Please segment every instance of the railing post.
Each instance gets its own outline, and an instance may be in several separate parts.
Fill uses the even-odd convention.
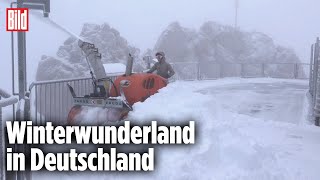
[[[318,75],[318,61],[319,45],[319,38],[317,38],[317,41],[315,45],[314,54],[314,64],[313,79],[314,86],[313,89],[313,100],[314,104],[312,105],[315,105],[317,93]]]
[[[312,43],[311,50],[310,62],[310,66],[309,69],[310,67],[309,78],[309,92],[311,95],[312,96],[314,95],[312,89],[313,91],[313,82],[314,84],[313,80],[314,66],[313,67],[314,59],[314,46]]]
[[[244,76],[243,67],[244,69],[243,65],[244,66],[241,62],[240,67],[240,77],[243,78]]]
[[[219,63],[220,74],[220,78],[223,78],[224,74],[223,76],[223,67],[222,63]]]
[[[24,120],[31,120],[31,116],[29,115],[31,115],[30,108],[30,92],[27,92],[25,100],[24,113]]]
[[[294,79],[297,79],[298,77],[298,65],[296,62],[294,65]]]
[[[201,80],[201,72],[200,67],[201,69],[200,64],[200,62],[198,62],[197,65],[197,80]]]
[[[320,41],[318,37],[315,45],[315,49],[314,58],[315,64],[314,68],[315,72],[314,77],[314,90],[313,103],[315,119],[315,125],[318,126],[320,125],[320,102],[320,93],[318,92],[320,89],[319,71],[319,58],[320,54],[319,47],[319,43]]]
[[[240,77],[243,78],[244,76],[244,64],[242,62],[240,65]]]
[[[265,77],[265,63],[262,63],[262,77]]]

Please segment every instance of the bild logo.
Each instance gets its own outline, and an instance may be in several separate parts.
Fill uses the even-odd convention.
[[[29,29],[29,10],[26,8],[7,8],[6,13],[6,27],[7,31],[28,31]]]

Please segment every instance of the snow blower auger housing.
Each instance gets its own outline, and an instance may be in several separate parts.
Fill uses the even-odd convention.
[[[129,53],[125,74],[117,77],[114,81],[107,76],[101,60],[101,55],[96,47],[92,44],[79,40],[79,46],[85,54],[93,82],[93,88],[94,92],[89,95],[85,95],[84,97],[78,97],[74,91],[73,87],[68,84],[69,89],[72,96],[74,105],[69,112],[68,117],[68,124],[72,125],[87,124],[103,124],[110,121],[115,122],[124,119],[131,110],[132,112],[132,105],[137,102],[142,102],[152,95],[158,92],[158,90],[166,86],[168,82],[163,78],[154,74],[140,73],[132,74],[133,58]]]

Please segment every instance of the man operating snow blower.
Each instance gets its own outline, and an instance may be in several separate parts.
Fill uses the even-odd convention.
[[[129,53],[127,64],[126,73],[115,78],[114,80],[108,77],[101,60],[102,57],[95,45],[90,43],[79,40],[78,44],[85,55],[90,71],[92,78],[93,92],[84,96],[77,96],[72,86],[68,84],[69,89],[73,99],[73,106],[70,110],[68,116],[68,124],[73,125],[87,124],[91,125],[104,124],[108,122],[114,122],[122,120],[128,115],[129,111],[133,110],[133,105],[138,102],[144,102],[146,99],[155,94],[162,88],[166,87],[167,83],[167,78],[171,77],[174,73],[171,66],[164,61],[164,53],[157,56],[159,63],[153,69],[158,71],[158,75],[145,73],[132,73],[133,61],[133,57]]]
[[[157,52],[156,54],[156,58],[158,61],[158,62],[154,64],[154,66],[146,73],[154,73],[152,72],[157,71],[157,75],[158,75],[166,79],[168,79],[174,75],[175,73],[172,67],[169,63],[166,62],[165,53],[163,52]]]

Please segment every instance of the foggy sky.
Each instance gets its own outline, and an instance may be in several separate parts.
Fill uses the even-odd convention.
[[[60,24],[78,34],[84,22],[102,23],[106,22],[119,31],[123,37],[127,39],[129,43],[143,50],[147,48],[152,48],[160,34],[171,22],[176,21],[180,22],[182,26],[190,28],[197,29],[206,21],[215,21],[223,24],[232,25],[234,24],[235,5],[233,0],[115,0],[51,0],[51,12],[50,17]],[[294,49],[303,62],[308,62],[310,54],[310,46],[319,35],[320,25],[317,21],[320,12],[318,9],[320,6],[320,0],[240,0],[239,19],[239,25],[241,30],[250,31],[259,31],[265,33],[273,38],[277,44],[283,45]],[[69,36],[61,31],[45,23],[45,19],[34,16],[30,16],[30,32],[27,33],[27,51],[29,83],[34,80],[37,65],[40,59],[41,55],[45,54],[55,56],[58,46]],[[5,31],[5,8],[9,6],[8,0],[0,2],[0,43],[1,58],[0,65],[0,86],[6,89],[10,89],[11,80],[7,75],[11,73],[10,38],[10,33]]]
[[[143,49],[153,47],[160,34],[170,22],[178,21],[184,26],[197,29],[206,21],[216,21],[223,24],[234,25],[235,4],[233,0],[130,0],[92,0],[88,1],[80,0],[54,0],[52,3],[52,18],[78,32],[84,22],[96,22],[98,23],[107,22],[112,26],[119,30],[122,35],[131,43]],[[320,16],[319,8],[320,4],[320,0],[240,0],[239,19],[239,25],[242,30],[263,32],[275,39],[276,43],[295,49],[301,59],[304,61],[309,61],[309,47],[319,33],[320,27],[320,23],[317,23],[317,16]]]

